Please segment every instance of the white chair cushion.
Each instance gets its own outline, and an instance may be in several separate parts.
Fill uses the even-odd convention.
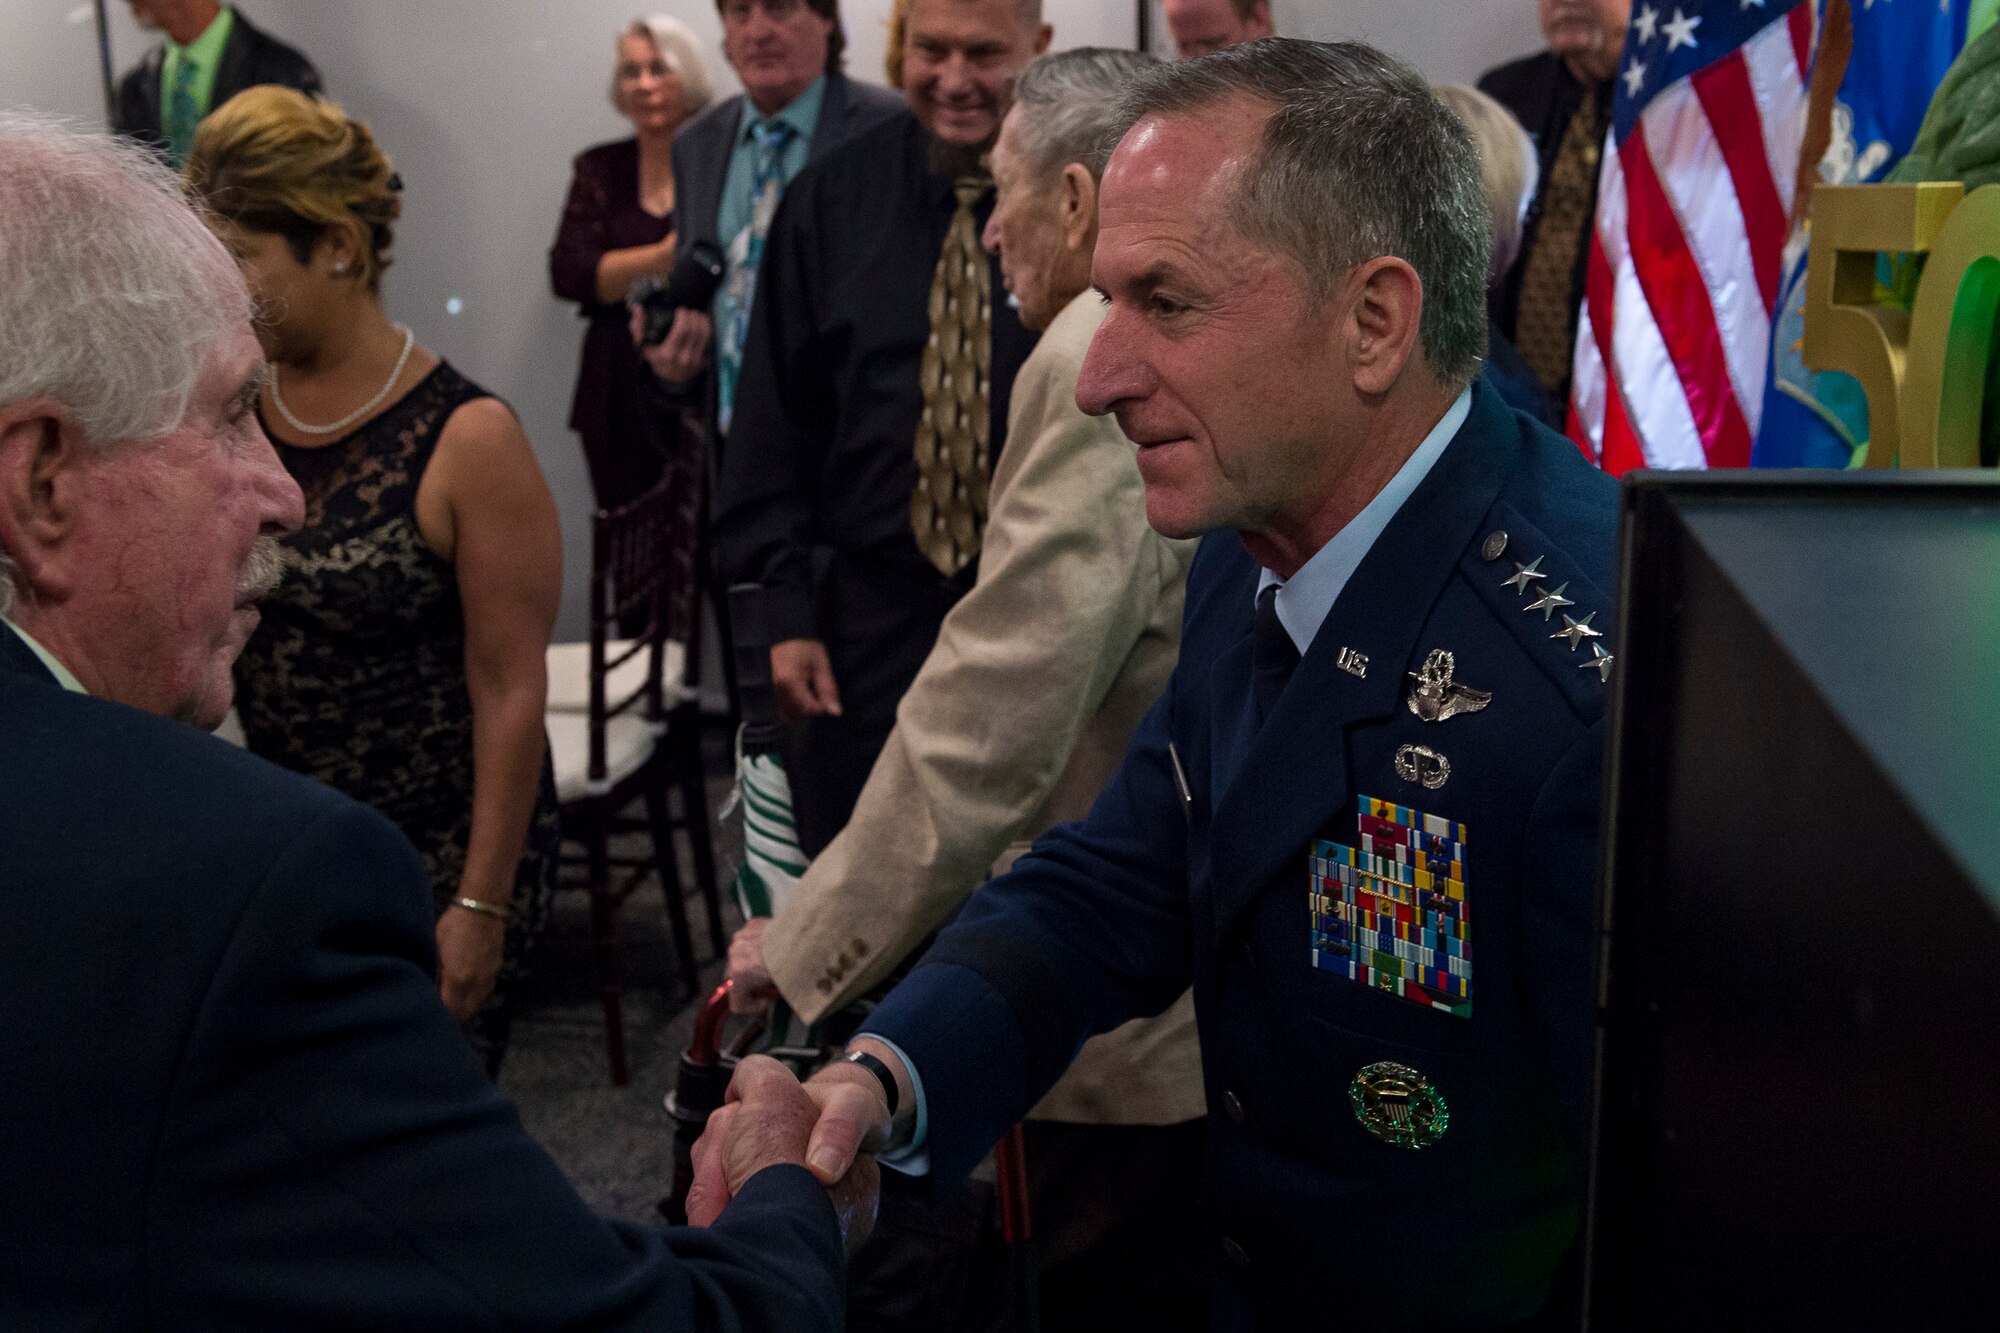
[[[546,654],[548,685],[547,711],[551,713],[586,713],[589,705],[589,643],[583,642],[552,644]],[[683,644],[669,640],[664,645],[662,667],[663,696],[666,707],[672,707],[692,696],[685,686],[686,653]],[[643,687],[648,664],[643,652],[607,673],[606,696],[613,704]],[[612,660],[631,647],[631,640],[607,640],[606,660]]]
[[[550,712],[545,718],[559,802],[563,804],[605,792],[637,770],[653,754],[660,730],[659,725],[633,715],[610,718],[606,727],[606,777],[594,784],[589,777],[589,728],[587,714]]]

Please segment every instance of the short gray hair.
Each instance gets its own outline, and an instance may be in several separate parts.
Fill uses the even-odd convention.
[[[0,382],[0,406],[45,397],[73,414],[87,441],[98,446],[170,435],[182,422],[213,353],[226,337],[251,326],[252,298],[234,261],[190,204],[177,178],[152,152],[45,116],[0,114]],[[0,615],[10,609],[15,589],[12,564],[0,551]]]
[[[1303,273],[1309,295],[1323,299],[1355,265],[1380,256],[1397,256],[1410,264],[1423,283],[1420,344],[1434,374],[1448,384],[1461,384],[1475,374],[1486,345],[1485,289],[1491,239],[1478,156],[1463,125],[1441,105],[1414,69],[1366,44],[1267,38],[1185,61],[1158,65],[1135,74],[1124,98],[1125,129],[1148,117],[1190,113],[1239,96],[1273,105],[1259,152],[1245,167],[1231,209],[1238,232],[1288,259]]]
[[[1016,133],[1028,166],[1039,178],[1054,174],[1072,162],[1081,163],[1095,179],[1100,177],[1127,124],[1123,119],[1122,97],[1134,74],[1160,62],[1148,53],[1086,46],[1040,57],[1028,65],[1016,83],[1014,99],[1021,112]]]

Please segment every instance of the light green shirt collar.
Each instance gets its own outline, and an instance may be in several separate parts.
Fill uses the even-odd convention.
[[[163,39],[167,62],[190,60],[211,71],[219,62],[223,50],[233,29],[235,15],[232,7],[225,5],[220,10],[219,14],[195,41],[184,46],[174,41],[170,36]]]
[[[773,116],[765,117],[746,96],[743,101],[737,136],[738,145],[750,142],[752,128],[768,122],[789,124],[797,139],[810,142],[817,126],[823,104],[827,80],[823,73],[794,99]]]
[[[39,642],[9,619],[0,616],[0,624],[11,630],[36,656],[51,673],[66,691],[82,694],[88,693],[74,674],[70,671]]]

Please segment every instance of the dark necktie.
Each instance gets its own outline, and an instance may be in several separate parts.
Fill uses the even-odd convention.
[[[1280,586],[1274,584],[1261,590],[1256,600],[1253,637],[1253,693],[1260,723],[1265,718],[1300,660],[1299,652],[1277,613],[1275,601]]]
[[[171,165],[178,167],[190,153],[197,126],[203,115],[194,94],[198,68],[192,57],[183,51],[177,60],[175,74],[169,86],[162,129]]]

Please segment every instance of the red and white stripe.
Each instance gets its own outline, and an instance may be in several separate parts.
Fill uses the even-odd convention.
[[[1805,2],[1735,50],[1664,90],[1647,104],[1623,145],[1605,153],[1572,380],[1569,431],[1590,458],[1615,475],[1634,467],[1681,468],[1748,465],[1763,400],[1771,331],[1802,136],[1815,28],[1815,5]]]

